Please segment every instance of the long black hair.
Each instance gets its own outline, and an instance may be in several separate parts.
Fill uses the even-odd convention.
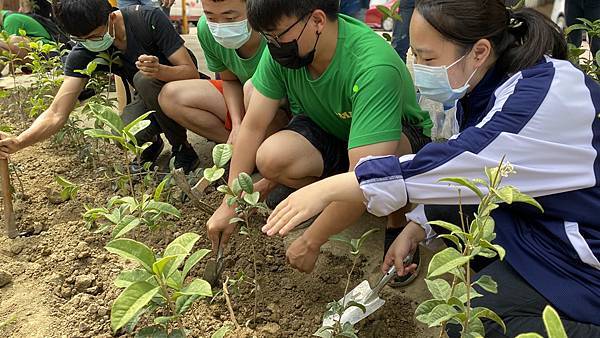
[[[545,54],[554,58],[567,60],[568,54],[567,44],[558,26],[541,13],[529,8],[513,11],[507,8],[502,0],[417,0],[416,9],[426,20],[431,25],[447,39],[461,46],[467,50],[481,39],[488,39],[491,43],[496,56],[499,69],[507,73],[514,73],[536,64]]]

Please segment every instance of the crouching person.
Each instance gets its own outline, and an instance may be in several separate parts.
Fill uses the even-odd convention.
[[[176,167],[189,171],[197,164],[198,158],[192,147],[187,141],[185,129],[163,114],[158,103],[158,96],[165,83],[178,80],[199,78],[199,74],[191,55],[185,47],[183,39],[176,33],[169,20],[159,8],[135,6],[115,11],[106,0],[57,0],[52,4],[56,20],[66,33],[70,34],[72,39],[78,42],[66,60],[64,81],[50,107],[36,119],[32,125],[20,135],[15,137],[3,136],[0,142],[0,156],[5,157],[10,154],[47,138],[59,131],[66,122],[88,80],[87,76],[76,71],[83,69],[102,52],[117,56],[121,60],[113,65],[112,71],[119,75],[135,88],[134,99],[125,107],[122,118],[126,124],[149,111],[156,111],[149,117],[151,125],[136,135],[140,143],[153,143],[142,155],[142,162],[154,162],[165,146],[160,136],[162,132],[173,148]],[[98,70],[109,70],[105,66],[99,65]]]

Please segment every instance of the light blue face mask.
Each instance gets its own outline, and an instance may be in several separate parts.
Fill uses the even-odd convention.
[[[86,49],[92,52],[101,52],[107,50],[114,42],[115,38],[109,34],[109,28],[104,35],[101,40],[91,40],[87,39],[80,42]],[[107,26],[110,27],[110,16]],[[114,26],[113,29],[114,32]]]
[[[463,86],[455,89],[451,87],[448,75],[448,69],[449,69],[465,58],[465,55],[450,65],[448,66],[425,66],[427,65],[414,64],[414,69],[415,85],[418,89],[421,95],[434,101],[442,103],[446,108],[454,106],[457,100],[464,97],[469,87],[470,87],[469,82],[478,70],[476,68]]]
[[[241,47],[250,39],[251,33],[247,19],[238,22],[224,23],[218,23],[207,21],[207,24],[212,35],[217,42],[225,48],[230,49],[237,49]]]

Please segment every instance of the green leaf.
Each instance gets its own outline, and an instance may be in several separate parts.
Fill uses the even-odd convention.
[[[480,245],[481,247],[493,250],[497,252],[499,256],[500,260],[503,260],[506,254],[506,252],[504,248],[499,245],[495,244],[492,244],[488,241],[483,239],[481,240],[480,241]]]
[[[478,318],[472,318],[469,322],[469,331],[473,337],[484,337],[485,333],[485,328],[482,321]]]
[[[243,224],[244,220],[243,219],[238,217],[234,217],[229,220],[229,224],[234,224],[242,222]]]
[[[154,274],[162,277],[165,278],[169,277],[171,275],[165,274],[165,270],[168,274],[174,261],[180,257],[181,256],[174,255],[172,256],[166,256],[155,262],[152,267]]]
[[[425,278],[425,281],[429,290],[435,299],[446,300],[450,297],[452,288],[448,282],[442,279],[437,279],[432,281]]]
[[[454,317],[458,312],[455,308],[447,304],[440,304],[435,307],[430,313],[428,319],[428,323],[425,323],[430,327],[439,326],[443,322],[445,322]]]
[[[231,324],[225,323],[221,328],[214,332],[211,336],[211,338],[223,338],[225,337],[227,333],[231,332],[233,330],[233,326]]]
[[[465,282],[461,282],[457,284],[456,285],[453,293],[453,297],[455,297],[459,299],[463,304],[468,302],[467,301],[467,288]],[[479,293],[472,287],[471,286],[469,297],[470,299],[479,298],[483,296]]]
[[[564,327],[558,314],[552,307],[548,305],[545,308],[543,312],[543,319],[545,327],[548,334],[548,338],[567,338],[567,335],[565,331]]]
[[[216,167],[217,166],[213,166],[213,167],[205,169],[203,173],[203,178],[210,182],[214,182],[220,179],[225,173],[225,169]]]
[[[153,200],[148,202],[146,209],[153,210],[154,210],[163,214],[167,214],[173,216],[177,218],[181,218],[181,212],[175,207],[168,203],[162,202],[158,202]]]
[[[192,251],[193,247],[200,237],[198,234],[192,233],[187,233],[178,237],[169,244],[165,250],[164,253],[165,256],[173,256],[175,255],[179,257],[173,262],[165,276],[167,279],[174,271],[178,269],[181,264],[190,253]]]
[[[183,286],[184,279],[181,272],[178,270],[174,270],[172,274],[167,278],[166,283],[169,287],[177,291],[179,291]]]
[[[442,221],[429,221],[431,222],[427,222],[431,225],[436,225],[448,230],[453,233],[464,233],[461,227],[458,226],[448,222]]]
[[[528,204],[533,206],[537,208],[541,211],[544,212],[544,210],[542,206],[532,197],[526,194],[524,194],[518,191],[515,191],[513,196],[514,202],[519,202]]]
[[[254,191],[252,178],[246,173],[243,172],[238,175],[238,181],[243,192],[247,194],[252,194]]]
[[[138,226],[141,222],[139,218],[136,218],[130,215],[129,215],[119,221],[115,227],[112,233],[112,237],[113,239],[117,239],[123,236]]]
[[[182,278],[185,279],[190,271],[191,271],[198,262],[204,258],[207,254],[211,252],[211,250],[206,249],[202,249],[197,251],[188,258],[184,265]]]
[[[120,272],[116,279],[113,282],[116,287],[121,288],[126,288],[135,283],[142,281],[146,281],[153,276],[145,270],[141,269],[136,269],[134,270],[127,270]]]
[[[457,177],[450,177],[448,178],[443,178],[438,181],[443,182],[450,182],[458,184],[467,188],[474,192],[480,199],[484,199],[484,195],[482,191],[478,188],[476,184],[469,180],[465,178]]]
[[[212,297],[212,289],[209,283],[201,279],[194,279],[188,286],[184,287],[181,291],[176,294],[181,295],[186,295],[190,296],[194,295],[206,297]]]
[[[523,333],[525,334],[520,334],[515,337],[517,338],[544,338],[543,336],[536,333]]]
[[[428,322],[428,318],[431,311],[437,306],[446,302],[436,299],[430,299],[420,304],[415,311],[415,316],[417,320],[423,323],[427,324]]]
[[[176,313],[181,315],[185,313],[191,306],[194,302],[200,298],[200,296],[196,295],[189,296],[187,295],[180,295],[176,300]]]
[[[380,230],[376,228],[373,229],[371,229],[362,234],[360,238],[359,238],[355,248],[354,248],[357,253],[356,253],[357,255],[360,251],[365,241],[373,234],[378,232]]]
[[[497,284],[491,277],[487,275],[482,275],[477,281],[472,284],[477,285],[478,285],[485,290],[492,293],[497,293]]]
[[[95,103],[90,103],[90,108],[95,118],[107,126],[114,132],[120,134],[124,127],[123,121],[120,116],[116,113],[114,109],[101,104]]]
[[[232,183],[231,185],[231,189],[233,192],[233,193],[235,196],[239,196],[242,192],[243,191],[242,189],[238,178],[235,178]]]
[[[494,312],[489,309],[482,307],[478,307],[474,308],[472,313],[472,317],[477,318],[486,318],[495,322],[500,326],[502,327],[504,333],[506,333],[506,327],[502,319]]]
[[[114,333],[115,332],[126,324],[143,308],[147,305],[158,292],[160,288],[146,282],[136,282],[125,289],[114,302],[111,312],[111,327]]]
[[[154,318],[154,324],[160,325],[162,326],[166,326],[177,319],[177,316],[161,316]]]
[[[508,204],[512,204],[514,199],[514,187],[510,186],[505,186],[498,190],[494,189],[490,190],[493,191],[495,195],[503,201]]]
[[[116,141],[117,142],[122,144],[124,141],[122,137],[120,136],[115,135],[103,129],[89,129],[84,131],[84,135],[95,138],[107,139]]]
[[[462,251],[463,247],[459,240],[457,236],[450,234],[441,234],[443,235],[438,235],[437,237],[442,239],[446,239],[454,243],[458,249],[458,250]]]
[[[447,248],[433,256],[428,268],[428,273],[427,278],[429,278],[444,274],[457,267],[464,265],[470,258],[461,255],[456,249],[452,248]]]
[[[252,206],[255,206],[258,202],[260,198],[260,193],[258,192],[253,192],[255,193],[247,194],[249,193],[244,194],[243,198],[245,202]]]
[[[117,239],[110,242],[105,246],[106,250],[122,257],[128,259],[138,262],[146,271],[152,273],[152,266],[155,262],[155,258],[152,250],[142,243],[129,239],[122,239]]]
[[[151,326],[141,329],[135,336],[135,338],[168,338],[168,333],[166,329],[162,327],[158,326]]]
[[[168,181],[170,181],[170,177],[166,177],[168,178],[163,179],[159,185],[157,187],[154,194],[154,201],[159,202],[162,194]]]
[[[234,195],[233,191],[228,187],[230,186],[225,185],[221,185],[217,188],[217,192],[218,191],[224,194],[229,195]]]
[[[222,168],[229,162],[232,156],[233,150],[232,145],[228,144],[219,144],[214,147],[212,152],[213,162],[216,167]]]
[[[141,115],[124,127],[123,130],[124,132],[128,132],[134,135],[141,130],[145,128],[146,127],[140,128],[140,127],[144,125],[139,123],[147,119],[149,115],[150,115],[155,111],[150,111],[146,113]]]

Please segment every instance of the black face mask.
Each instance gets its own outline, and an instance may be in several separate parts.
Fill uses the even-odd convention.
[[[298,45],[297,40],[285,43],[280,43],[280,47],[270,44],[268,45],[270,53],[274,60],[284,67],[292,69],[299,69],[307,66],[313,62],[317,44],[321,33],[317,33],[317,40],[313,48],[309,53],[304,56],[299,56],[299,49]]]
[[[274,60],[284,67],[292,69],[299,69],[307,66],[313,62],[317,44],[321,35],[317,31],[317,39],[313,48],[309,53],[304,56],[299,55],[298,39],[301,37],[309,21],[307,21],[297,39],[293,40],[294,41],[284,43],[278,42],[278,46],[272,43],[268,44],[269,51]]]

